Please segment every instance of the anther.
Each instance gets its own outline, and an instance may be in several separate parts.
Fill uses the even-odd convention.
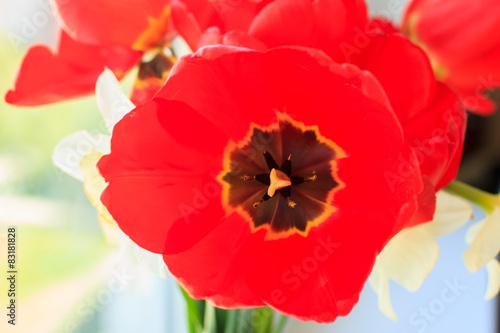
[[[295,208],[296,204],[297,205],[289,196],[287,199],[288,206],[291,208]]]
[[[253,204],[253,207],[256,208],[260,206],[264,201],[264,199],[262,199],[258,201]]]
[[[245,181],[253,180],[255,179],[255,175],[246,174],[242,176],[242,179]]]
[[[311,175],[313,176],[306,177],[304,178],[304,182],[311,182],[316,180],[317,179],[317,175],[315,174]]]

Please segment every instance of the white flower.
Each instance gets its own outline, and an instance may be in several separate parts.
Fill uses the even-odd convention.
[[[134,262],[138,265],[144,265],[154,273],[163,277],[167,277],[166,270],[161,255],[152,253],[141,248],[124,235],[106,208],[101,202],[100,197],[106,186],[105,180],[100,174],[97,168],[97,163],[102,156],[110,152],[110,134],[91,134],[86,131],[79,131],[61,140],[54,150],[53,159],[54,164],[66,173],[83,182],[85,192],[93,206],[98,210],[98,219],[105,235],[110,242],[119,244],[121,261],[125,260]],[[106,69],[97,80],[96,91],[97,103],[109,132],[112,133],[114,125],[135,107],[122,91],[119,82],[111,71]]]
[[[379,308],[389,319],[398,320],[390,300],[389,279],[393,280],[411,292],[418,290],[435,265],[439,255],[439,248],[435,237],[444,235],[452,232],[466,223],[472,217],[472,206],[465,200],[457,196],[448,193],[444,191],[437,192],[436,210],[433,221],[413,227],[404,229],[391,239],[387,245],[377,257],[375,265],[369,279],[372,289],[377,293]]]
[[[463,256],[465,264],[469,271],[474,272],[478,271],[481,267],[486,266],[488,274],[488,284],[485,298],[488,300],[494,298],[498,293],[500,289],[500,264],[495,258],[500,249],[500,207],[496,207],[492,213],[488,215],[481,221],[476,223],[467,230],[466,237],[466,243],[471,244]]]

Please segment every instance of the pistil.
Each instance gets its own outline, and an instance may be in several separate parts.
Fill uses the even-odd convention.
[[[268,189],[267,193],[269,197],[273,197],[276,191],[282,189],[286,187],[291,186],[292,183],[289,177],[283,172],[274,168],[273,168],[270,173],[270,185]]]

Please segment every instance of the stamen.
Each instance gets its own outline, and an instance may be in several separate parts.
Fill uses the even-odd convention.
[[[262,199],[258,201],[253,204],[253,207],[256,208],[260,206],[260,205],[266,200]]]
[[[267,194],[271,197],[273,197],[276,191],[292,185],[292,183],[289,177],[283,172],[279,170],[277,170],[273,168],[271,171],[270,176],[270,185],[268,189]]]
[[[280,169],[283,172],[289,176],[291,175],[292,170],[291,153],[288,158],[283,163]]]
[[[307,182],[312,182],[316,180],[317,179],[317,175],[315,173],[311,176],[305,177],[299,177],[295,176],[291,177],[292,185],[298,185]]]
[[[317,179],[317,175],[315,174],[311,175],[313,176],[306,177],[304,178],[304,182],[311,182],[316,180]]]
[[[244,174],[246,175],[242,176],[242,179],[245,181],[254,180],[256,178],[255,175],[248,174]]]
[[[264,151],[264,157],[266,161],[267,165],[269,169],[270,170],[275,169],[279,169],[279,167],[277,163],[275,161],[272,156],[268,151]]]
[[[291,208],[295,208],[296,204],[297,205],[289,196],[287,199],[288,206]]]

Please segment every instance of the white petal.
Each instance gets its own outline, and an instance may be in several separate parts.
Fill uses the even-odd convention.
[[[173,38],[171,42],[173,51],[175,56],[175,57],[179,58],[184,55],[189,54],[193,52],[187,43],[181,36],[177,35],[177,36]]]
[[[440,236],[448,234],[463,226],[472,216],[473,207],[469,202],[462,198],[444,191],[439,191],[436,195],[436,209],[433,221],[427,225],[435,236]]]
[[[491,215],[486,218],[482,227],[463,256],[466,266],[471,272],[475,272],[485,265],[497,255],[500,250],[500,208],[496,208]]]
[[[109,69],[106,69],[99,77],[96,84],[96,93],[97,103],[108,129],[111,133],[116,123],[123,118],[123,116],[135,108],[135,106],[127,97],[123,92],[119,83],[116,77]]]
[[[85,192],[90,202],[98,210],[98,220],[105,235],[109,242],[113,243],[117,243],[119,238],[119,228],[107,209],[103,204],[100,199],[103,192],[107,186],[107,184],[97,168],[97,163],[103,155],[91,149],[80,161],[80,169],[84,177],[83,183]]]
[[[466,233],[465,238],[466,243],[470,245],[477,236],[479,233],[485,222],[485,219],[482,219],[484,220],[475,223],[470,227],[469,228]]]
[[[485,297],[486,301],[494,298],[498,293],[500,289],[500,264],[496,259],[492,259],[486,266],[488,274],[488,282],[487,291]]]
[[[397,320],[397,316],[394,310],[390,299],[389,282],[389,278],[383,269],[382,271],[376,263],[371,274],[370,273],[369,281],[370,285],[377,295],[378,297],[378,305],[381,312],[389,318],[395,321]]]
[[[159,276],[163,278],[167,278],[168,276],[166,271],[166,267],[162,257],[160,254],[153,253],[142,248],[135,244],[134,245],[134,252],[135,258],[139,264],[146,266],[146,268],[154,274]]]
[[[421,285],[436,264],[439,254],[439,250],[438,245],[427,223],[409,228],[403,230],[394,237],[389,242],[383,250],[378,256],[376,261],[380,269],[384,271],[389,277],[410,291],[416,291]]]
[[[79,131],[68,136],[60,141],[54,150],[52,158],[54,164],[63,171],[73,177],[82,181],[83,181],[83,175],[80,169],[80,161],[87,152],[93,149],[104,154],[108,154],[110,150],[110,138],[108,135],[100,134],[93,135],[85,131]]]

